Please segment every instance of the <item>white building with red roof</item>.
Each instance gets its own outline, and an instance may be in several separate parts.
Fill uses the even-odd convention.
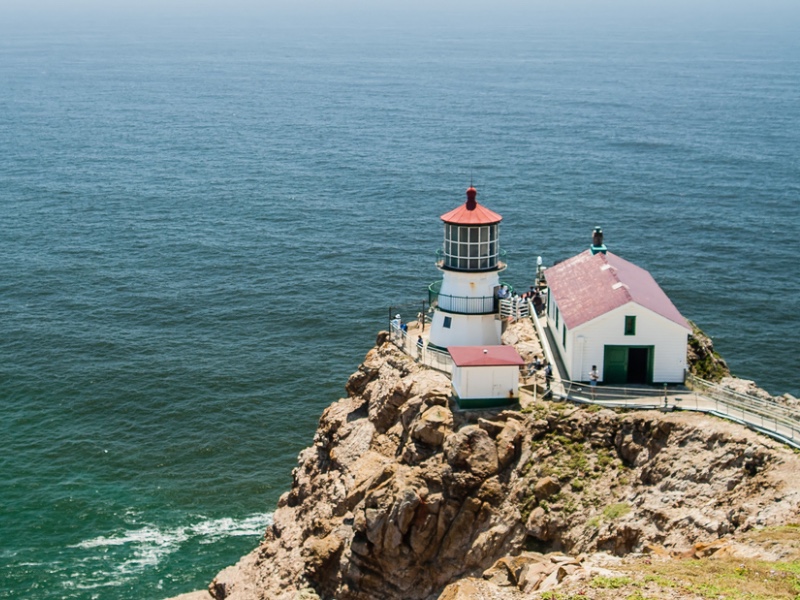
[[[513,346],[505,345],[488,345],[484,346],[452,346],[447,348],[453,360],[452,385],[453,393],[460,408],[466,409],[496,407],[516,403],[519,396],[519,368],[524,365],[524,361]]]
[[[686,366],[687,340],[691,327],[654,279],[649,272],[608,251],[602,243],[602,233],[597,227],[593,248],[546,269],[548,289],[547,323],[566,371],[564,377],[576,381],[589,381],[591,368],[596,365],[602,382],[608,385],[619,385],[633,383],[683,383]]]

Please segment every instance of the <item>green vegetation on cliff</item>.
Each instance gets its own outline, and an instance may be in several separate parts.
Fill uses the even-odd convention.
[[[712,340],[694,323],[690,321],[692,332],[689,336],[688,345],[687,361],[689,372],[699,378],[718,383],[722,378],[732,375],[724,359],[714,350]]]

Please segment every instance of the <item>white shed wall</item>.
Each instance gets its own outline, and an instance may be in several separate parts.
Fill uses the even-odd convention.
[[[463,367],[453,366],[452,384],[457,397],[465,399],[502,398],[508,398],[511,392],[511,397],[518,397],[519,367],[515,365],[509,366],[497,366]]]

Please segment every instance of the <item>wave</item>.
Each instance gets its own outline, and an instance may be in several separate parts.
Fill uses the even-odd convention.
[[[137,574],[156,566],[166,557],[177,551],[184,543],[191,542],[203,544],[211,544],[225,538],[234,537],[254,537],[262,535],[267,527],[272,524],[272,513],[261,513],[238,519],[231,518],[205,519],[187,525],[168,528],[163,528],[153,525],[148,525],[135,529],[129,529],[110,536],[100,536],[83,541],[69,547],[87,550],[100,550],[100,554],[106,559],[113,548],[121,548],[119,560],[112,573],[118,578]],[[99,558],[93,554],[83,560],[90,562]],[[120,580],[113,582],[109,581],[103,585],[118,585]]]

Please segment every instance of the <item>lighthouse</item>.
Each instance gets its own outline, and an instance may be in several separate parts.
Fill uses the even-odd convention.
[[[453,346],[466,346],[499,345],[501,341],[501,322],[498,315],[498,291],[500,287],[499,274],[506,267],[502,261],[499,240],[499,225],[503,217],[477,202],[477,190],[471,186],[466,193],[467,199],[464,204],[441,216],[444,226],[444,245],[437,253],[437,266],[443,274],[443,278],[429,286],[429,298],[434,309],[429,338],[429,345],[443,349]]]

